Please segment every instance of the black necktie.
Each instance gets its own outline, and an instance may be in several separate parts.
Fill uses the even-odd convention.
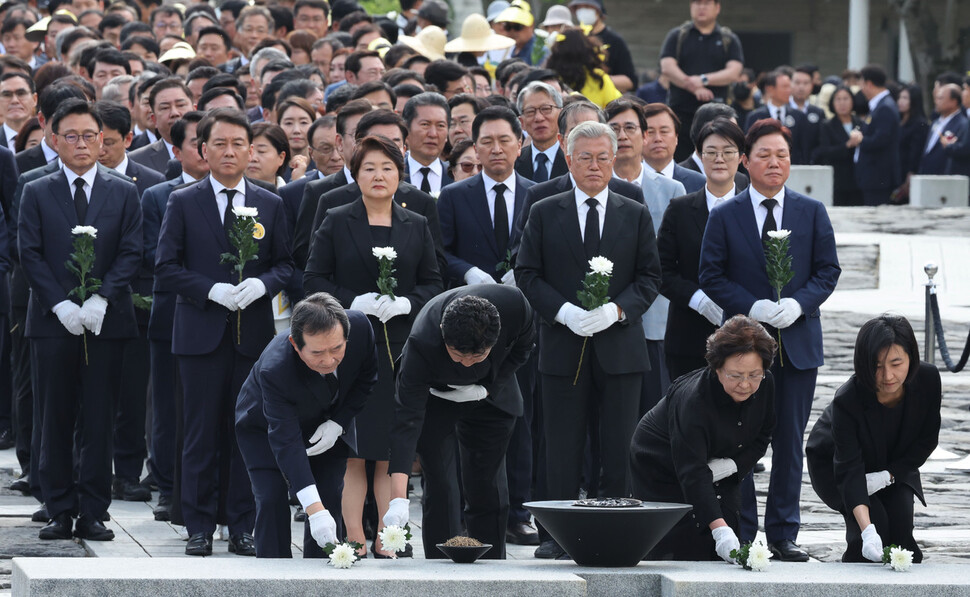
[[[429,178],[431,171],[429,167],[422,167],[419,171],[423,178],[420,189],[422,192],[430,194],[432,191]]]
[[[87,197],[84,191],[84,187],[85,181],[79,177],[75,179],[74,184],[76,188],[74,194],[74,203],[79,226],[84,224],[88,207],[88,202]]]
[[[547,167],[548,159],[547,155],[543,153],[539,153],[536,157],[536,167],[533,176],[533,181],[537,183],[546,181],[549,179]]]
[[[761,203],[767,210],[767,215],[762,228],[761,234],[763,243],[766,243],[769,237],[768,232],[777,230],[777,225],[774,217],[773,210],[778,203],[777,199],[771,198],[766,198]]]
[[[224,229],[228,239],[232,239],[230,232],[235,220],[235,216],[232,210],[233,206],[232,200],[237,192],[235,189],[223,189],[223,191],[227,197],[227,203],[225,211],[223,225],[224,223]]]
[[[324,377],[331,395],[331,401],[336,400],[339,388],[339,383],[334,373],[330,374],[326,374]]]
[[[600,238],[599,217],[597,206],[599,202],[594,198],[589,198],[585,201],[589,208],[586,217],[584,244],[587,257],[590,259],[598,255]]]
[[[494,209],[494,234],[497,247],[500,257],[504,260],[508,248],[509,234],[509,222],[507,206],[504,197],[504,193],[507,189],[506,185],[499,183],[493,187],[495,192]]]
[[[778,119],[784,126],[785,122],[785,109],[782,107],[777,110]]]

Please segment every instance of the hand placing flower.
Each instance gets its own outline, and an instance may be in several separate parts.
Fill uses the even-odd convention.
[[[771,553],[769,549],[765,546],[763,542],[760,541],[756,542],[746,542],[738,549],[731,551],[730,556],[734,558],[744,569],[759,572],[767,570],[770,563]]]
[[[901,548],[896,545],[885,546],[883,553],[883,563],[889,565],[893,571],[902,572],[908,571],[911,567],[913,562],[913,552],[907,549]]]
[[[384,527],[378,534],[380,541],[384,548],[386,550],[396,554],[406,549],[412,536],[408,526],[402,527],[394,525]]]

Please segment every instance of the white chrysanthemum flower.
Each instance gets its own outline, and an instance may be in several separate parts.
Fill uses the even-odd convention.
[[[890,565],[893,570],[901,572],[909,570],[912,565],[913,553],[909,550],[897,547],[890,550]]]
[[[356,555],[353,547],[345,543],[342,543],[335,546],[330,556],[330,563],[333,567],[343,569],[349,568],[356,562]]]
[[[402,528],[396,525],[392,525],[386,527],[379,532],[380,540],[385,550],[396,553],[405,550],[407,546],[406,531]]]
[[[783,239],[788,238],[790,234],[790,230],[782,229],[781,230],[769,231],[767,233],[770,238],[777,239]]]
[[[771,555],[770,551],[761,541],[753,543],[749,549],[747,563],[751,570],[756,571],[763,571],[768,568]]]
[[[254,217],[254,218],[258,216],[258,210],[256,207],[240,206],[233,206],[232,210],[234,215],[237,217]]]
[[[74,235],[87,235],[95,239],[97,235],[97,229],[92,226],[83,226],[79,225],[72,228],[71,233]]]
[[[385,258],[392,261],[396,259],[397,255],[396,250],[392,247],[374,247],[372,250],[373,255],[378,259]]]
[[[593,273],[607,275],[607,276],[612,275],[613,265],[612,261],[601,256],[597,256],[589,260],[589,264],[590,268]]]

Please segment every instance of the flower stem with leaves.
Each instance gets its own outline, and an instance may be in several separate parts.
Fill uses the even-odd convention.
[[[244,278],[243,270],[248,261],[257,259],[258,249],[254,236],[258,222],[257,218],[258,214],[256,207],[245,207],[235,206],[231,208],[235,218],[229,231],[229,241],[237,253],[222,253],[220,257],[220,263],[229,263],[233,265],[233,269],[238,275],[238,283],[242,282]],[[237,344],[241,344],[241,310],[237,314]]]
[[[737,561],[745,570],[759,571],[763,571],[768,568],[771,555],[770,550],[760,541],[758,542],[746,542],[738,549],[732,550],[729,555]]]
[[[388,296],[391,300],[395,299],[394,291],[397,286],[397,281],[393,274],[395,273],[394,265],[394,261],[397,257],[396,250],[392,247],[376,247],[371,250],[373,254],[378,260],[379,273],[377,283],[380,294]],[[394,371],[394,362],[390,346],[386,321],[383,325],[386,345],[391,366],[391,370]]]
[[[786,230],[768,231],[769,237],[765,243],[766,272],[772,287],[776,291],[777,300],[780,304],[782,290],[792,279],[794,275],[792,268],[792,258],[789,253],[790,243],[790,231]],[[777,332],[778,338],[778,354],[781,366],[784,366],[780,328]]]
[[[585,310],[589,311],[595,309],[608,303],[610,299],[608,295],[613,266],[612,262],[604,257],[598,256],[589,260],[590,269],[587,273],[583,282],[583,288],[577,292],[577,297]],[[585,336],[576,373],[574,377],[573,386],[577,384],[587,344],[589,338]]]
[[[76,226],[70,231],[75,237],[73,243],[73,251],[70,255],[71,259],[65,263],[65,267],[78,278],[79,285],[69,292],[68,296],[77,297],[83,306],[87,298],[97,292],[101,286],[101,280],[90,275],[93,269],[96,257],[93,244],[97,234],[97,229],[91,226]],[[86,339],[86,331],[82,331],[82,337],[85,355],[85,365],[88,365],[88,351]]]

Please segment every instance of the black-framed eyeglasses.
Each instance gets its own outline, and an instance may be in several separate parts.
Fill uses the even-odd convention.
[[[726,160],[730,160],[735,158],[739,155],[739,151],[736,149],[726,149],[722,151],[710,150],[706,150],[701,153],[702,158],[709,161],[713,161],[719,157],[721,157]]]
[[[71,133],[62,135],[58,134],[61,137],[70,145],[76,145],[82,138],[85,144],[92,144],[98,139],[98,133],[92,132],[85,132],[87,133],[79,134]]]
[[[614,123],[609,125],[616,135],[618,135],[622,132],[626,134],[629,138],[635,135],[640,131],[640,127],[638,124],[630,123],[626,123],[622,124],[618,123]]]
[[[527,119],[533,119],[536,115],[537,112],[546,117],[550,116],[554,110],[559,108],[553,104],[547,104],[537,107],[524,109],[522,112],[522,116]]]

